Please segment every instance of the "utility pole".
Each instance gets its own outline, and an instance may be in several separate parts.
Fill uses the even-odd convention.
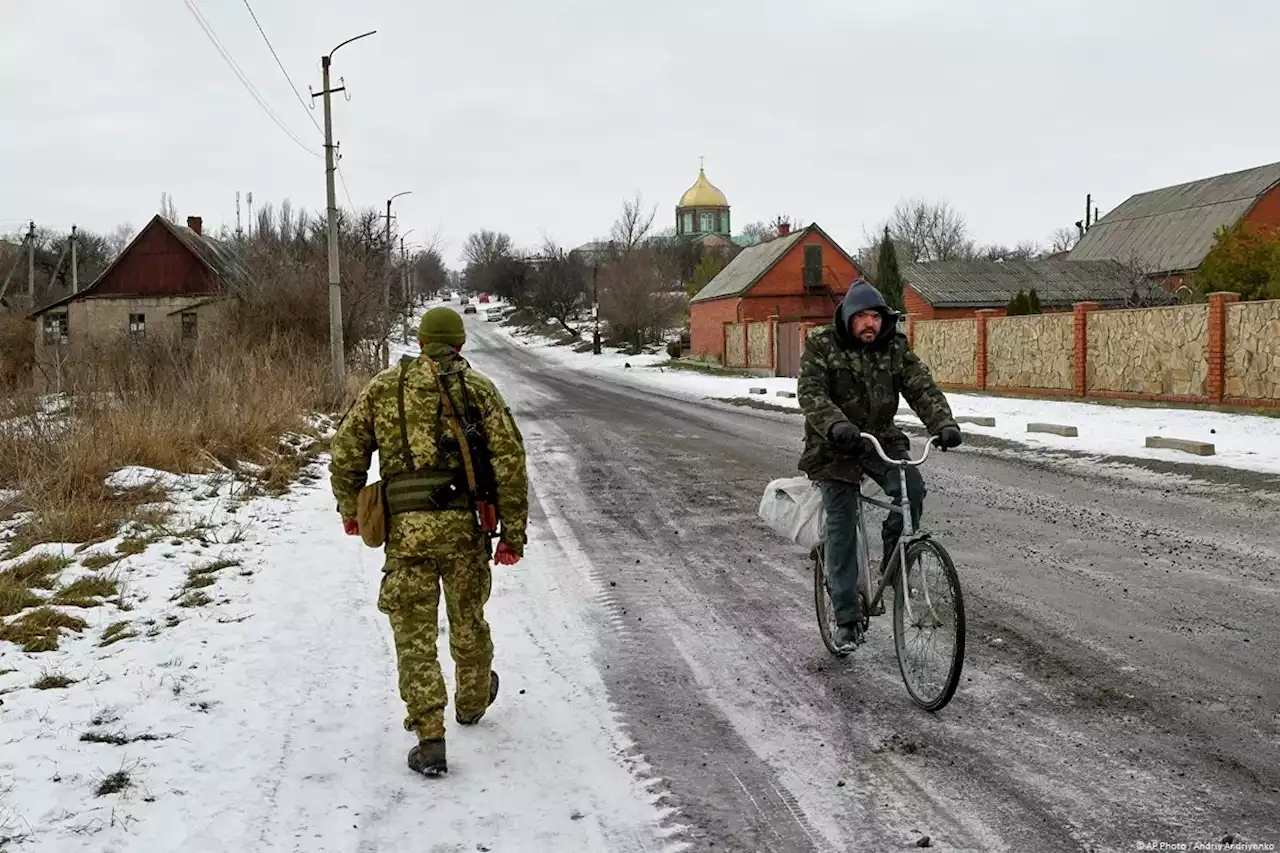
[[[253,217],[253,194],[250,190],[246,195],[248,230],[248,235],[251,239],[253,235],[253,226],[254,222]]]
[[[236,191],[236,220],[237,224],[236,233],[237,240],[241,239],[243,235],[241,218],[240,201],[241,196],[240,191]]]
[[[336,199],[334,180],[335,162],[335,150],[332,131],[331,96],[334,92],[345,91],[345,84],[333,89],[330,84],[330,69],[332,55],[343,45],[375,33],[371,31],[341,43],[327,54],[321,57],[324,119],[327,214],[329,304],[331,365],[335,392],[342,392],[345,375],[341,288],[339,262]],[[311,92],[313,103],[317,93]]]
[[[27,244],[28,256],[28,299],[31,307],[34,308],[34,283],[35,279],[34,268],[35,234],[35,228],[34,221],[31,221]]]
[[[400,236],[401,271],[402,311],[402,343],[407,345],[410,340],[410,299],[409,274],[406,259],[405,238],[415,229],[410,229]]]
[[[389,341],[391,330],[390,294],[391,290],[392,262],[394,247],[391,234],[392,210],[392,203],[394,199],[411,193],[413,191],[402,191],[390,197],[386,202],[385,227],[386,258],[383,282],[382,307],[382,320],[383,341],[382,348],[382,365],[383,369],[389,368]]]
[[[72,293],[75,294],[79,292],[78,278],[77,239],[77,227],[73,225],[71,231],[70,241],[71,261]]]
[[[601,355],[601,345],[599,327],[599,309],[598,286],[598,263],[592,266],[593,310],[594,325],[593,340],[593,355]]]

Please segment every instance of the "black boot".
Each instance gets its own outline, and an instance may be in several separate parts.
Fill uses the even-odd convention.
[[[499,688],[499,675],[495,672],[491,670],[490,677],[490,694],[488,705],[492,705],[496,699]],[[483,717],[486,711],[482,711],[472,717],[464,718],[459,714],[455,712],[455,718],[459,724],[468,726],[477,724]]]
[[[421,740],[418,745],[410,750],[407,761],[409,768],[415,772],[428,777],[436,777],[448,772],[445,739],[436,740]]]

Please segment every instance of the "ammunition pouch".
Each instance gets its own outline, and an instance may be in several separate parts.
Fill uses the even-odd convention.
[[[464,483],[460,483],[457,472],[422,470],[399,474],[385,480],[385,498],[388,515],[394,515],[410,512],[416,512],[471,509],[471,497]]]

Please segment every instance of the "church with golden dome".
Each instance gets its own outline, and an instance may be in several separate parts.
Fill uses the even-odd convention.
[[[708,243],[732,242],[730,215],[730,205],[724,193],[710,182],[706,176],[704,164],[700,166],[696,182],[683,194],[676,207],[676,232],[678,237]]]

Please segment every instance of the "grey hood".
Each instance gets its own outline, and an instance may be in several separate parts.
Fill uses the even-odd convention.
[[[840,306],[836,310],[833,323],[838,341],[846,348],[866,346],[877,347],[892,339],[897,330],[898,314],[888,307],[879,291],[864,280],[858,279],[851,286]],[[876,310],[882,315],[883,321],[880,333],[873,343],[866,345],[854,338],[849,329],[849,321],[855,314],[870,309]]]

